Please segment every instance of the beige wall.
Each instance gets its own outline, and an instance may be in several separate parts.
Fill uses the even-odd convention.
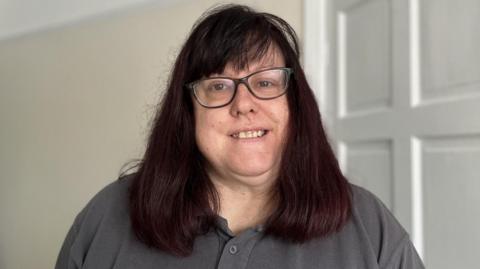
[[[196,18],[215,2],[203,0],[191,4],[183,3],[168,8],[146,7],[0,42],[0,243],[0,268],[52,268],[64,237],[75,216],[92,196],[105,185],[115,179],[121,166],[130,159],[141,156],[149,119],[163,87],[172,62],[181,43]],[[269,0],[265,1],[238,1],[278,15],[289,21],[301,36],[302,8],[301,1]]]

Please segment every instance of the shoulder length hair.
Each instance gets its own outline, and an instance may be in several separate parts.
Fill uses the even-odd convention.
[[[347,221],[351,213],[350,186],[340,170],[323,128],[319,111],[314,95],[308,84],[299,62],[300,54],[296,34],[289,24],[275,15],[257,12],[246,6],[226,5],[208,11],[196,23],[176,59],[163,100],[154,119],[145,154],[139,164],[130,189],[130,215],[133,229],[138,238],[147,245],[175,255],[184,256],[191,254],[195,237],[205,233],[215,225],[219,204],[218,195],[205,170],[205,160],[198,149],[195,140],[195,127],[192,96],[184,84],[214,73],[221,73],[228,62],[240,69],[246,67],[248,63],[265,55],[272,44],[277,46],[285,60],[286,66],[294,69],[287,93],[288,104],[291,117],[287,138],[281,161],[281,167],[274,188],[278,205],[265,224],[265,234],[296,243],[301,243],[314,238],[329,235],[339,230]]]

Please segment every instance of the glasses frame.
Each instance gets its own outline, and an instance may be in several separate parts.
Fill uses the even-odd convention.
[[[252,73],[244,77],[235,79],[230,77],[216,77],[201,79],[188,83],[185,86],[192,91],[195,98],[198,103],[202,106],[206,108],[218,108],[226,106],[230,104],[234,99],[236,95],[238,88],[239,84],[244,84],[250,93],[256,98],[262,100],[269,100],[277,98],[283,95],[287,92],[289,81],[290,83],[290,77],[293,72],[293,68],[283,67],[275,67],[273,68],[263,69]],[[210,79],[228,79],[234,81],[234,91],[232,96],[230,100],[226,103],[222,105],[214,106],[209,106],[203,103],[198,97],[195,88],[198,82],[203,81]],[[251,88],[247,80],[252,76],[261,72],[268,71],[271,70],[282,70],[286,71],[286,86],[283,92],[277,96],[271,97],[261,97],[257,96]]]

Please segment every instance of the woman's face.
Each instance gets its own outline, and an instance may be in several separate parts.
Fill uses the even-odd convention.
[[[218,180],[224,180],[232,184],[239,184],[252,187],[270,186],[276,178],[278,174],[283,147],[288,130],[289,112],[286,94],[272,100],[260,100],[253,96],[248,90],[244,84],[239,84],[235,98],[229,105],[219,108],[204,108],[194,100],[194,109],[196,128],[196,141],[199,149],[208,162],[207,171],[212,178]],[[263,59],[249,63],[248,68],[239,71],[234,69],[231,64],[227,64],[223,74],[213,74],[212,76],[225,76],[233,78],[241,78],[259,70],[275,67],[285,67],[283,56],[277,49],[270,49]],[[252,138],[245,138],[251,134],[259,131],[266,131],[263,136]]]

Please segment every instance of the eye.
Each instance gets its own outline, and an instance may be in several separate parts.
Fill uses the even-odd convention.
[[[269,87],[273,86],[273,83],[269,81],[259,81],[258,84],[259,87]]]
[[[216,91],[220,91],[225,89],[226,88],[225,84],[218,83],[213,85],[212,84],[212,89]]]
[[[210,81],[207,86],[206,88],[210,91],[224,91],[228,89],[229,87],[226,82],[220,80],[216,80],[214,81]]]

